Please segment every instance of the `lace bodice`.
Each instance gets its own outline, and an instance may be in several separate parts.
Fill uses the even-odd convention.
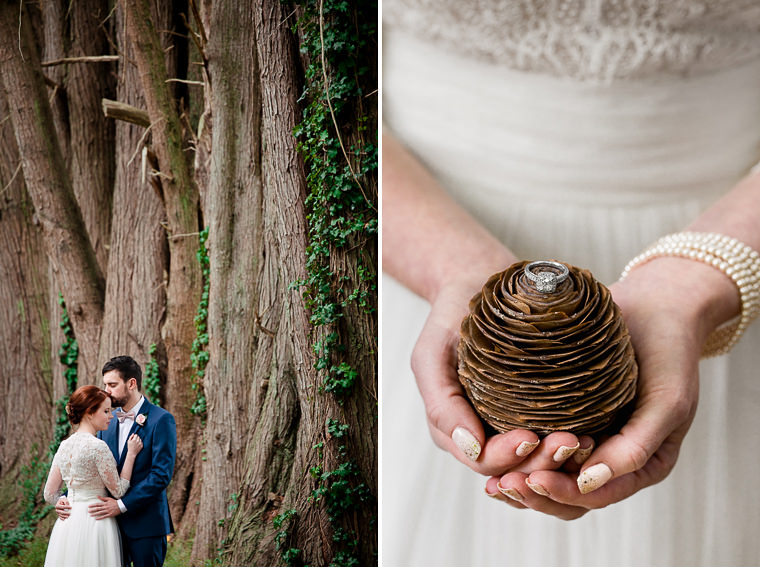
[[[618,79],[650,78],[665,74],[700,74],[760,57],[760,3],[756,0],[384,0],[383,5],[384,30],[400,29],[466,55],[496,62],[514,69],[592,81],[607,82]]]
[[[130,481],[120,478],[113,455],[105,442],[87,433],[76,433],[62,442],[53,460],[50,474],[44,490],[45,500],[53,505],[61,495],[61,483],[56,481],[55,468],[60,469],[60,474],[69,491],[68,497],[70,501],[106,494],[106,489],[116,498],[123,497],[130,485]]]

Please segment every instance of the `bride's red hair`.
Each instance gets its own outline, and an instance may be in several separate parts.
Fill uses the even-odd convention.
[[[79,387],[71,396],[65,408],[70,422],[75,425],[81,422],[84,416],[93,414],[104,400],[110,397],[108,393],[97,386],[91,385]]]

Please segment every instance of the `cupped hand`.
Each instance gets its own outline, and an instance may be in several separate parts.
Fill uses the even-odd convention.
[[[539,438],[535,433],[523,430],[515,430],[505,434],[498,434],[487,438],[482,422],[471,406],[459,381],[457,373],[457,347],[461,321],[468,312],[469,301],[479,288],[475,281],[483,283],[490,274],[485,274],[483,278],[473,277],[473,283],[460,281],[452,283],[441,289],[432,303],[431,310],[413,351],[412,358],[412,368],[425,405],[428,424],[432,437],[436,444],[478,473],[486,475],[496,475],[518,465],[538,446]],[[574,445],[578,441],[572,436],[566,442]]]
[[[512,505],[529,508],[568,520],[578,518],[590,510],[600,508],[627,498],[640,490],[663,480],[675,465],[681,444],[692,422],[698,403],[698,366],[702,344],[711,330],[730,315],[736,304],[732,305],[730,280],[712,268],[693,261],[674,258],[663,258],[639,267],[630,274],[629,278],[610,287],[615,301],[620,307],[629,330],[639,366],[639,381],[636,405],[630,418],[618,433],[602,441],[583,465],[580,473],[564,470],[512,470],[506,474],[489,478],[485,491],[492,494],[496,489],[513,499]],[[724,298],[721,309],[715,309],[714,298]]]
[[[134,432],[127,440],[128,454],[136,456],[141,451],[143,447],[143,443],[140,437]]]

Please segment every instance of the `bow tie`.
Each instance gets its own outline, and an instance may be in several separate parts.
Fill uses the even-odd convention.
[[[129,419],[134,420],[135,416],[135,415],[134,411],[125,412],[121,410],[117,410],[116,412],[116,416],[120,423],[124,423],[125,419]]]

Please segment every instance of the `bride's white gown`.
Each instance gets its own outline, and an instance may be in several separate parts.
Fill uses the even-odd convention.
[[[44,567],[120,567],[122,563],[121,542],[117,523],[114,517],[96,521],[88,512],[88,506],[99,501],[97,497],[111,495],[116,498],[123,496],[129,487],[129,481],[120,478],[113,455],[105,442],[88,433],[74,434],[62,442],[54,458],[52,467],[58,467],[68,490],[67,497],[72,507],[70,517],[64,521],[56,520],[49,543]],[[60,487],[52,486],[49,480],[45,489],[45,500],[53,505],[58,500]]]
[[[523,259],[557,258],[590,269],[603,283],[614,283],[627,261],[663,234],[679,231],[730,188],[760,159],[760,3],[754,1],[624,0],[568,1],[386,0],[383,5],[383,121],[457,200]],[[428,434],[424,409],[408,365],[412,349],[428,311],[428,305],[385,276],[382,289],[382,562],[383,566],[660,567],[755,566],[760,560],[760,443],[760,329],[756,323],[729,356],[702,361],[699,409],[674,470],[664,482],[571,523],[512,507],[484,496],[484,480],[434,446]]]

